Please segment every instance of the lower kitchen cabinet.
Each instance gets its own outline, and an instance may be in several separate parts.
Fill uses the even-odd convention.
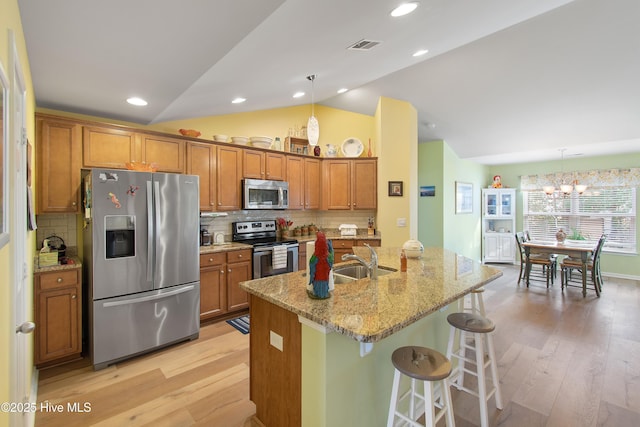
[[[227,292],[228,311],[237,311],[249,307],[249,297],[246,291],[242,290],[239,285],[240,282],[252,279],[252,269],[251,260],[252,250],[243,250],[227,252]]]
[[[248,294],[240,288],[239,283],[252,278],[251,249],[231,251],[200,255],[200,287],[201,291],[200,302],[200,321],[213,319],[222,315],[248,308]]]
[[[40,367],[80,358],[82,350],[82,304],[81,281],[81,268],[40,273],[34,275],[36,329],[35,330],[35,365]]]

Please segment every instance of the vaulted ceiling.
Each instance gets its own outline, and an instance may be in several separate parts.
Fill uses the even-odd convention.
[[[37,106],[145,124],[173,120],[291,106],[310,103],[311,84],[305,77],[315,73],[314,102],[354,112],[373,115],[380,95],[407,101],[417,108],[419,141],[444,139],[460,157],[490,164],[559,159],[558,148],[567,148],[566,156],[640,152],[640,3],[636,0],[422,0],[414,13],[395,19],[388,14],[401,0],[199,0],[184,2],[168,0],[113,0],[93,3],[82,0],[35,1],[19,0]],[[366,51],[351,50],[347,47],[364,39],[380,43]],[[136,95],[150,102],[145,108],[129,106],[124,99]],[[295,91],[307,91],[305,98],[291,98]],[[411,56],[418,49],[429,49],[427,55]],[[236,96],[248,99],[242,104],[230,103]],[[337,89],[344,87],[350,90],[339,95]]]

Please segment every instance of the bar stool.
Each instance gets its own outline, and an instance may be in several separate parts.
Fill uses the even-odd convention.
[[[416,398],[424,402],[425,426],[434,426],[445,415],[447,427],[454,427],[455,423],[452,406],[448,378],[451,372],[451,363],[442,353],[428,348],[416,346],[407,346],[396,349],[392,355],[392,362],[395,368],[387,426],[392,427],[397,417],[413,426],[423,426],[417,422],[416,411]],[[402,373],[411,379],[411,388],[398,399],[400,381]],[[408,397],[410,398],[408,415],[399,411],[398,404]],[[423,382],[424,390],[422,395],[419,394],[415,384],[417,380]],[[434,381],[440,386],[440,394],[436,400]],[[440,409],[436,415],[435,408]]]
[[[496,405],[497,409],[502,410],[502,403],[501,394],[497,371],[497,365],[491,333],[495,328],[495,324],[488,318],[472,313],[462,312],[450,314],[447,319],[450,325],[450,333],[447,352],[447,358],[453,361],[454,357],[458,359],[458,366],[454,369],[449,382],[455,387],[479,398],[480,415],[482,427],[489,427],[487,401],[495,394]],[[476,376],[478,383],[478,391],[472,390],[464,386],[464,373]],[[491,372],[492,388],[488,392],[485,374],[486,366],[490,366]],[[466,349],[473,349],[475,353],[475,360],[466,357]],[[466,333],[473,338],[473,346],[468,344],[463,337]],[[475,372],[464,367],[466,362],[475,364],[476,368]],[[459,349],[454,353],[453,348],[455,341],[459,342]],[[488,352],[488,357],[486,362],[484,344],[485,339]],[[461,338],[456,341],[455,333],[461,333]]]
[[[472,289],[471,293],[467,294],[468,297],[468,302],[466,296],[460,299],[459,302],[459,310],[473,313],[478,314],[482,316],[486,316],[484,303],[483,298],[484,288]],[[469,302],[469,307],[466,303]]]

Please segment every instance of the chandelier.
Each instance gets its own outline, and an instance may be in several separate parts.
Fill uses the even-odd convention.
[[[581,185],[578,181],[574,179],[568,184],[564,184],[564,151],[566,151],[566,148],[562,148],[558,150],[561,152],[561,181],[559,187],[560,191],[565,195],[569,195],[573,192],[574,188],[579,195],[580,195],[586,191],[587,187],[586,185]],[[542,187],[545,194],[549,195],[553,195],[556,190],[555,185],[548,185]]]

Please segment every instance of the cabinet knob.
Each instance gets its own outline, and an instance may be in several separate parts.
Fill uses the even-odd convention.
[[[224,270],[220,270],[220,273],[223,274],[224,274],[225,271]]]
[[[72,299],[76,299],[76,295],[74,293],[71,297]]]
[[[240,254],[239,253],[238,258],[242,258],[243,256],[244,255]]]
[[[218,202],[218,204],[220,207],[222,203],[220,202]]]
[[[210,206],[214,206],[215,204],[216,203],[212,202],[211,201]]]
[[[74,206],[74,208],[77,204],[77,202],[72,202],[72,206]]]
[[[233,271],[229,268],[228,271],[230,273]]]
[[[58,278],[57,279],[57,283],[62,283],[63,281],[64,280],[60,277]]]
[[[209,258],[209,262],[213,262],[213,258]]]

